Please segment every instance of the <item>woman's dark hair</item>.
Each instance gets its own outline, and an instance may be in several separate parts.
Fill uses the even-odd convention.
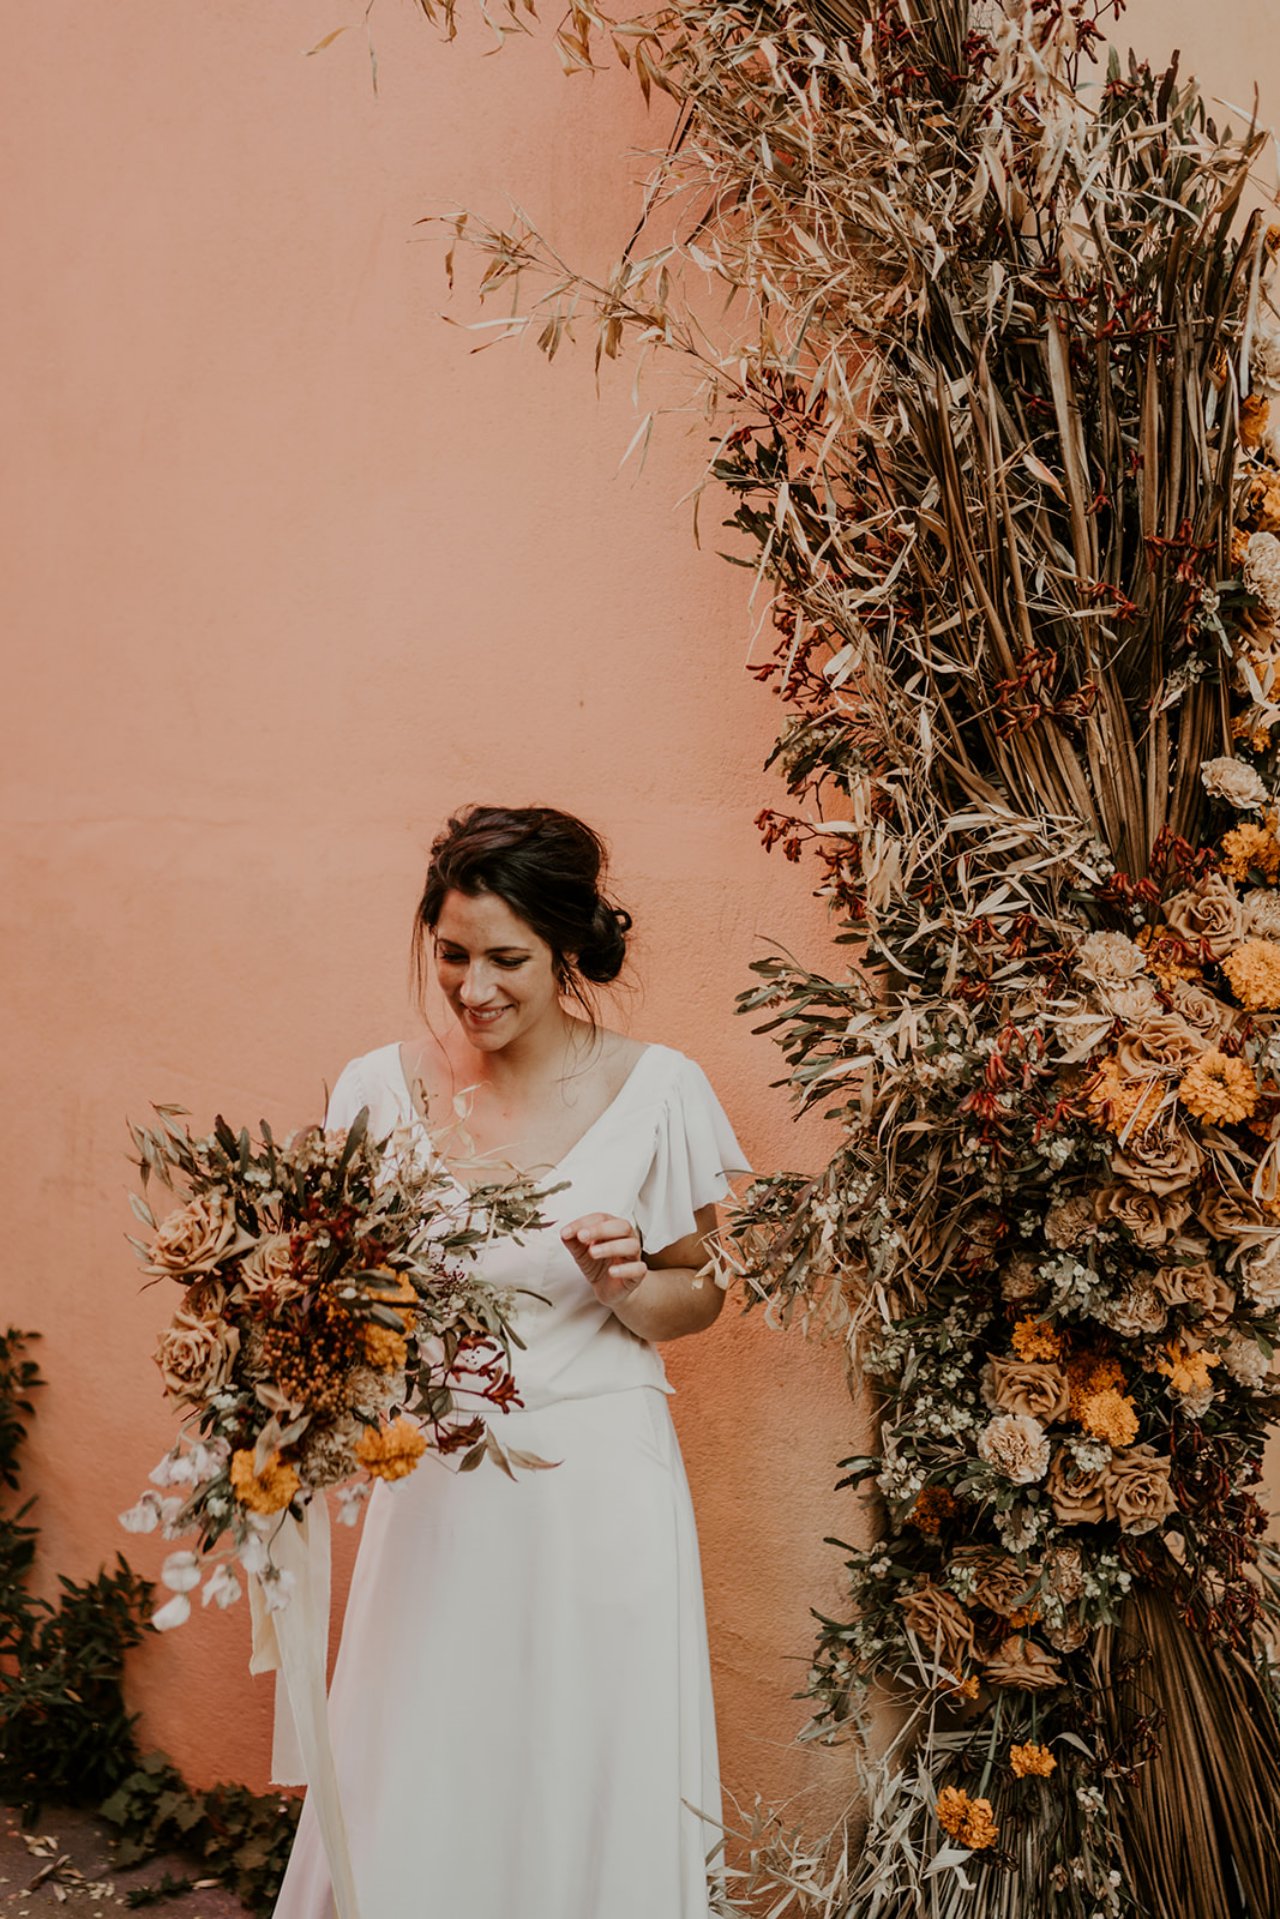
[[[432,843],[424,888],[416,913],[412,946],[413,982],[422,1005],[428,973],[427,936],[437,924],[446,894],[452,889],[471,896],[487,891],[498,896],[550,946],[559,989],[577,999],[594,1028],[595,1012],[583,982],[606,984],[616,979],[625,961],[631,916],[603,895],[608,851],[600,835],[576,817],[550,807],[505,808],[475,804],[450,817]]]

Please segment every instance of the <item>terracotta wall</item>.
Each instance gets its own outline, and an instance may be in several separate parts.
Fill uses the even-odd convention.
[[[167,1546],[117,1528],[174,1428],[149,1354],[171,1300],[141,1285],[128,1251],[126,1118],[161,1100],[285,1128],[313,1114],[345,1059],[407,1031],[406,942],[426,845],[446,811],[469,799],[554,803],[584,813],[612,840],[618,892],[637,920],[636,987],[611,1017],[704,1063],[759,1168],[820,1163],[822,1125],[793,1126],[774,1047],[732,1009],[771,939],[826,964],[825,920],[802,871],[760,851],[752,816],[782,792],[761,769],[779,712],[743,669],[752,652],[746,576],[722,564],[714,508],[696,550],[685,504],[707,443],[696,418],[668,421],[642,470],[618,464],[635,427],[629,367],[607,368],[596,392],[587,345],[548,366],[528,343],[479,352],[469,283],[450,299],[426,214],[463,204],[499,218],[514,198],[579,262],[603,267],[631,230],[641,149],[666,135],[620,74],[565,82],[544,33],[496,56],[470,8],[451,47],[403,0],[365,10],[353,0],[45,1],[6,17],[3,114],[9,459],[3,476],[8,650],[3,806],[5,1321],[40,1330],[46,1376],[26,1469],[44,1531],[41,1582],[91,1573],[118,1550],[153,1575]],[[841,1761],[787,1751],[812,1638],[808,1607],[837,1603],[839,1559],[821,1539],[859,1526],[833,1464],[860,1442],[837,1358],[727,1312],[711,1335],[669,1349],[676,1411],[700,1518],[727,1784],[739,1792],[840,1794]],[[168,1749],[194,1780],[267,1781],[271,1684],[248,1676],[246,1606],[151,1641],[132,1661],[145,1738]],[[1147,43],[1183,42],[1226,89],[1275,72],[1262,0],[1225,0],[1213,11],[1149,0],[1131,18]],[[338,1528],[338,1615],[356,1539]],[[313,58],[305,51],[344,22],[350,30]],[[681,396],[659,376],[649,400]]]

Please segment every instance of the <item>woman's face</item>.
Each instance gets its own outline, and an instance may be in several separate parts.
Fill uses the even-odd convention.
[[[560,1007],[551,947],[497,895],[486,891],[474,896],[451,889],[444,897],[433,940],[437,978],[468,1040],[480,1050],[497,1050]]]

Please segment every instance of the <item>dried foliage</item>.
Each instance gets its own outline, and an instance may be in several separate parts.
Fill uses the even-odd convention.
[[[840,1123],[843,1142],[822,1173],[758,1180],[733,1225],[747,1280],[775,1317],[839,1332],[881,1399],[880,1450],[843,1465],[882,1504],[883,1539],[849,1555],[851,1616],[823,1622],[810,1689],[817,1737],[852,1726],[868,1683],[889,1680],[914,1709],[907,1736],[869,1773],[871,1822],[860,1850],[758,1827],[741,1896],[774,1914],[995,1915],[1261,1911],[1280,1874],[1280,1770],[1266,1636],[1277,1607],[1256,1486],[1267,1425],[1280,1407],[1280,759],[1273,747],[1280,641],[1280,329],[1270,287],[1278,232],[1246,209],[1260,131],[1216,127],[1192,82],[1101,52],[1103,0],[820,0],[766,7],[705,0],[619,23],[576,4],[557,41],[570,67],[606,45],[676,105],[675,131],[648,184],[643,231],[603,283],[575,274],[540,234],[455,221],[487,259],[482,292],[533,290],[506,324],[551,352],[589,315],[598,359],[664,349],[689,366],[716,437],[710,468],[771,597],[774,657],[756,670],[788,710],[774,753],[792,808],[759,815],[766,845],[815,862],[849,965],[821,976],[779,951],[739,1003],[779,1039],[799,1101]],[[729,318],[705,321],[707,280],[730,295]]]

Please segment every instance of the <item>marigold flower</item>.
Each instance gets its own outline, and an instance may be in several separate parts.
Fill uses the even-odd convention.
[[[1227,1055],[1217,1049],[1209,1049],[1200,1055],[1180,1081],[1177,1094],[1186,1110],[1204,1122],[1233,1124],[1248,1117],[1254,1110],[1258,1101],[1257,1085],[1252,1068],[1245,1060]]]
[[[1123,1367],[1115,1359],[1094,1354],[1080,1354],[1067,1362],[1066,1369],[1070,1399],[1070,1417],[1078,1422],[1082,1421],[1084,1406],[1090,1397],[1107,1389],[1122,1387],[1125,1382]]]
[[[926,1486],[920,1492],[907,1516],[908,1522],[916,1527],[921,1533],[931,1536],[938,1535],[944,1522],[955,1516],[960,1507],[953,1493],[945,1486]]]
[[[1280,841],[1276,837],[1270,822],[1265,826],[1250,822],[1241,823],[1224,835],[1221,845],[1222,870],[1236,881],[1245,882],[1253,871],[1260,873],[1268,883],[1274,884],[1280,876]]]
[[[939,1793],[935,1809],[939,1825],[961,1846],[975,1850],[989,1848],[999,1835],[994,1823],[991,1802],[983,1798],[971,1799],[961,1788],[945,1787]]]
[[[1162,1087],[1156,1082],[1126,1076],[1116,1059],[1110,1057],[1099,1068],[1086,1090],[1086,1101],[1093,1110],[1094,1121],[1118,1136],[1134,1121],[1139,1130],[1153,1120],[1164,1096]]]
[[[1173,1390],[1184,1395],[1193,1396],[1212,1388],[1208,1370],[1220,1363],[1220,1354],[1202,1350],[1188,1350],[1175,1341],[1169,1341],[1164,1348],[1169,1358],[1156,1362],[1156,1370],[1169,1379]]]
[[[279,1451],[271,1454],[260,1474],[254,1471],[254,1448],[235,1450],[231,1457],[229,1476],[234,1494],[240,1503],[251,1510],[266,1514],[278,1511],[288,1505],[301,1486],[300,1476],[292,1465],[282,1461]]]
[[[426,1447],[426,1440],[416,1422],[406,1416],[401,1417],[383,1429],[367,1429],[355,1448],[357,1457],[373,1476],[387,1480],[394,1480],[404,1477],[415,1468]]]
[[[1032,1742],[1015,1744],[1010,1747],[1010,1766],[1015,1775],[1020,1778],[1031,1776],[1047,1777],[1056,1769],[1057,1760],[1047,1747]]]
[[[1280,942],[1251,936],[1242,941],[1222,962],[1223,969],[1237,998],[1245,1008],[1252,1011],[1280,1009]]]
[[[1139,1422],[1133,1401],[1110,1388],[1089,1395],[1084,1401],[1080,1422],[1086,1431],[1114,1447],[1125,1447],[1132,1443],[1139,1429]]]
[[[1024,1317],[1016,1323],[1011,1338],[1013,1348],[1020,1358],[1027,1361],[1055,1361],[1061,1358],[1064,1345],[1063,1336],[1046,1322]]]
[[[368,1323],[363,1330],[363,1344],[366,1357],[373,1366],[385,1370],[397,1370],[406,1364],[408,1351],[407,1342],[403,1334],[376,1323]]]
[[[1169,988],[1177,979],[1194,980],[1201,978],[1201,969],[1191,948],[1186,941],[1166,928],[1158,929],[1145,925],[1138,934],[1138,943],[1144,951],[1148,967],[1164,987]]]

